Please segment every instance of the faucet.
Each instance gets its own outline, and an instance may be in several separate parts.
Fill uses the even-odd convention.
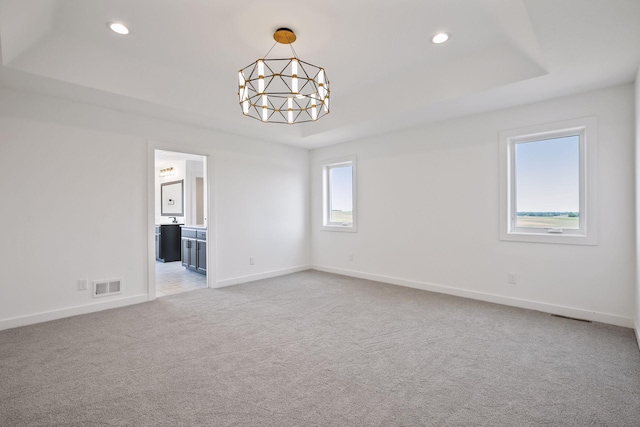
[[[176,224],[178,223],[177,218],[178,217],[170,217],[168,218],[173,218],[173,219],[172,223],[176,223]]]

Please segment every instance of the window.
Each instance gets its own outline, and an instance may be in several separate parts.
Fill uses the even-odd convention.
[[[323,163],[323,220],[322,229],[333,231],[345,231],[354,232],[357,230],[356,225],[356,194],[355,190],[356,162],[355,157],[349,157],[328,161]]]
[[[595,118],[585,118],[570,121],[503,132],[500,135],[501,171],[501,240],[596,245],[597,241],[596,200],[597,177],[596,164],[596,145],[597,126]]]

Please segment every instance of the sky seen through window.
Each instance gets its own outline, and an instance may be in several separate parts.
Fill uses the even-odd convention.
[[[352,166],[349,165],[333,167],[329,170],[330,176],[330,196],[331,210],[348,211],[352,211],[353,207],[352,198]]]
[[[580,201],[579,194],[580,141],[579,135],[571,136],[515,144],[516,212],[579,212]]]

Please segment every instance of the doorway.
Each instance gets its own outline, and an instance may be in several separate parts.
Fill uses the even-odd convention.
[[[188,153],[155,149],[154,154],[154,169],[155,269],[155,297],[164,297],[207,287],[206,249],[207,245],[207,196],[206,157]]]

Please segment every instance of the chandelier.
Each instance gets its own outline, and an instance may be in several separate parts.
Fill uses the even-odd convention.
[[[329,83],[324,69],[306,62],[299,59],[291,44],[297,39],[293,31],[287,28],[280,28],[273,34],[276,42],[265,56],[239,71],[239,103],[244,115],[264,122],[290,124],[315,121],[329,113]],[[290,45],[293,57],[284,59],[270,59],[266,58],[277,43]]]

